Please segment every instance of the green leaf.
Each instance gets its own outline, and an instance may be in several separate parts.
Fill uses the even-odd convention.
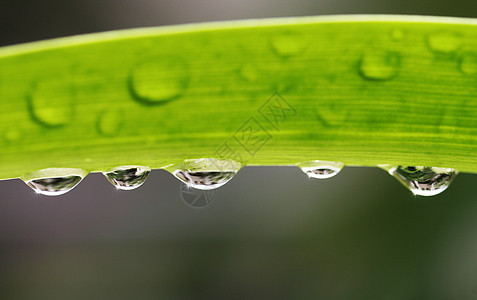
[[[240,21],[129,30],[81,36],[0,48],[0,179],[13,178],[45,168],[80,168],[90,171],[100,171],[120,165],[137,165],[160,168],[194,158],[228,158],[242,161],[249,165],[291,165],[310,160],[340,161],[347,165],[374,166],[378,164],[418,165],[455,168],[462,171],[477,173],[477,29],[475,20],[430,17],[390,16],[339,16]]]

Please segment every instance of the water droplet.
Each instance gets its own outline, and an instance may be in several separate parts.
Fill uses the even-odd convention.
[[[298,164],[302,171],[310,177],[321,179],[324,179],[332,177],[336,175],[341,171],[344,166],[344,164],[340,162],[322,161],[317,160],[315,161],[306,162]]]
[[[50,81],[41,81],[34,84],[30,93],[27,98],[29,110],[31,116],[33,120],[41,125],[48,127],[56,127],[65,125],[71,121],[74,112],[73,103],[74,94],[71,86],[69,86],[57,80],[52,80]]]
[[[275,52],[279,55],[285,57],[298,54],[303,51],[306,46],[306,40],[301,36],[296,34],[290,33],[285,33],[275,36],[272,40],[272,47]]]
[[[460,60],[459,67],[462,73],[469,75],[473,75],[477,74],[477,53],[467,53],[462,56]]]
[[[139,166],[122,166],[110,170],[103,173],[110,183],[112,183],[117,189],[126,190],[132,190],[137,188],[141,186],[145,181],[151,170],[149,167]]]
[[[253,81],[257,79],[258,78],[258,74],[257,69],[255,65],[250,63],[246,63],[239,69],[239,73],[245,80],[249,81]]]
[[[61,195],[71,190],[82,181],[82,179],[89,173],[81,169],[65,168],[52,168],[50,169],[46,169],[30,173],[22,176],[22,180],[37,193],[42,195],[55,196]]]
[[[209,190],[217,188],[227,183],[240,169],[242,165],[236,161],[230,160],[210,158],[202,158],[204,159],[187,160],[173,171],[173,175],[190,187],[203,190]]]
[[[5,132],[5,139],[10,142],[18,140],[21,138],[21,134],[20,131],[16,130],[17,129],[12,129]]]
[[[150,61],[141,63],[135,66],[131,71],[129,79],[129,86],[132,97],[143,104],[150,105],[155,105],[162,104],[180,98],[187,88],[189,81],[189,72],[185,63],[180,60],[167,58],[162,61]]]
[[[400,41],[404,38],[404,34],[405,35],[403,30],[399,29],[396,29],[391,32],[391,38],[395,41]]]
[[[381,165],[380,167],[387,171],[404,185],[410,189],[413,194],[424,196],[432,196],[440,193],[447,189],[458,173],[455,169],[447,168],[428,167],[416,166],[397,166]]]
[[[431,51],[442,53],[450,53],[455,51],[461,47],[462,42],[460,36],[453,32],[440,32],[436,33],[428,35],[427,43]]]
[[[399,54],[395,52],[385,51],[367,51],[361,58],[359,65],[359,72],[365,79],[378,81],[382,81],[391,79],[397,75],[399,71],[400,67],[401,58]]]
[[[117,135],[121,129],[123,122],[124,114],[122,110],[118,109],[108,109],[101,112],[98,117],[97,122],[97,129],[100,134],[104,136],[108,136],[109,137]]]

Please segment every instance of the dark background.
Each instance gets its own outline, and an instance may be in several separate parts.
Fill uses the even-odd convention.
[[[155,170],[140,189],[128,192],[117,191],[99,174],[91,174],[73,191],[63,196],[47,198],[37,195],[19,180],[0,181],[0,299],[149,299],[231,298],[346,299],[477,299],[477,196],[475,175],[460,174],[452,186],[442,194],[431,198],[414,197],[393,178],[377,168],[346,168],[337,177],[326,180],[311,180],[294,167],[246,167],[230,183],[219,189],[212,204],[202,209],[190,208],[181,199],[179,182],[164,170]],[[414,1],[286,0],[125,1],[10,1],[0,0],[0,44],[5,45],[84,33],[136,27],[251,18],[311,15],[365,13],[418,14],[477,17],[477,1]]]

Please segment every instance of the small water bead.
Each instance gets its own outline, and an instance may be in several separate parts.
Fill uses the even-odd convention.
[[[399,54],[395,52],[387,51],[367,51],[361,58],[359,65],[359,72],[365,79],[377,81],[382,81],[389,80],[395,77],[398,73],[400,68],[401,58]]]
[[[71,190],[81,182],[82,179],[89,173],[81,169],[67,168],[53,168],[49,169],[46,169],[30,173],[22,176],[22,180],[37,193],[40,194],[50,196],[56,196],[64,194]]]
[[[27,99],[30,113],[31,116],[34,121],[46,127],[56,127],[65,125],[72,121],[74,109],[73,107],[74,99],[73,87],[65,84],[64,82],[56,80],[52,80],[48,81],[42,81],[35,83]]]
[[[447,189],[458,173],[455,169],[447,168],[428,167],[418,166],[386,166],[380,166],[388,171],[393,176],[404,185],[410,189],[413,194],[424,196],[432,196],[440,193]]]
[[[124,114],[121,109],[111,108],[113,109],[108,109],[101,112],[98,117],[97,122],[97,129],[100,134],[104,136],[110,137],[115,136],[119,133],[123,124]]]
[[[247,64],[242,65],[239,70],[239,73],[241,77],[248,81],[252,81],[256,80],[259,76],[257,69],[257,67],[253,64],[249,63],[245,63]]]
[[[459,68],[461,72],[467,75],[476,75],[477,73],[477,53],[465,53],[461,58],[459,64]]]
[[[151,105],[156,105],[180,98],[186,90],[188,86],[190,73],[185,63],[181,60],[168,58],[163,60],[149,61],[141,63],[132,68],[129,79],[129,85],[131,96],[136,100],[144,104]]]
[[[241,169],[242,165],[236,161],[230,160],[210,158],[201,158],[203,159],[187,160],[173,171],[172,174],[187,185],[193,188],[204,190],[208,190],[215,189],[222,186],[232,179],[233,176]]]
[[[103,172],[103,174],[108,180],[112,184],[118,189],[125,190],[132,190],[137,188],[141,186],[145,181],[151,171],[150,167],[140,166],[120,166],[122,167],[117,167],[108,171]]]
[[[12,129],[5,132],[5,139],[10,142],[18,140],[21,138],[21,132],[15,129]]]
[[[395,41],[400,41],[404,38],[405,34],[403,30],[399,29],[396,29],[391,32],[391,38]]]
[[[427,43],[430,50],[435,52],[442,53],[451,53],[457,50],[461,47],[462,43],[461,37],[457,34],[453,32],[438,32],[429,35],[427,39]]]
[[[283,33],[276,36],[272,39],[272,47],[275,52],[279,55],[283,57],[291,56],[298,54],[304,50],[307,44],[305,39],[301,35],[290,33]]]
[[[236,174],[235,172],[219,171],[190,171],[178,170],[173,173],[177,178],[181,180],[189,186],[197,189],[206,190],[215,189],[222,186],[229,181]]]
[[[317,160],[318,161],[314,161],[306,162],[298,164],[298,165],[304,173],[313,178],[324,179],[332,177],[336,175],[341,171],[344,166],[344,164],[340,162],[325,161],[321,161]]]

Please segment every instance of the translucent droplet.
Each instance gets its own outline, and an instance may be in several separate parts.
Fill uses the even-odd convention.
[[[458,173],[455,169],[447,168],[428,167],[418,166],[396,166],[382,165],[381,167],[387,171],[404,185],[410,189],[413,194],[424,196],[432,196],[440,193],[447,189]]]
[[[22,176],[22,180],[37,193],[42,195],[55,196],[61,195],[71,190],[82,181],[82,179],[89,173],[81,169],[65,168],[52,168],[50,169],[46,169],[30,173]]]
[[[257,79],[258,78],[258,74],[256,66],[254,64],[246,63],[239,69],[239,73],[241,76],[243,78],[248,81],[253,81]]]
[[[149,61],[136,65],[131,71],[129,81],[130,92],[133,98],[143,104],[152,105],[164,104],[166,102],[180,98],[186,90],[189,82],[189,71],[185,63],[180,60],[167,58],[162,61]]]
[[[5,132],[5,139],[10,142],[18,140],[21,138],[21,132],[15,129],[12,129]]]
[[[429,49],[432,51],[442,53],[449,53],[453,52],[457,50],[461,47],[462,41],[460,36],[453,32],[440,32],[434,33],[429,35],[427,40]]]
[[[108,109],[101,112],[98,117],[97,122],[97,129],[100,134],[104,136],[116,136],[120,131],[123,124],[123,117],[124,119],[123,111],[119,109]]]
[[[278,55],[283,56],[288,56],[295,55],[303,51],[306,46],[306,40],[302,36],[295,34],[289,33],[285,33],[275,36],[272,40],[272,48]]]
[[[149,167],[139,166],[122,166],[110,170],[103,173],[110,183],[112,183],[117,189],[126,190],[132,190],[137,188],[141,186],[145,181],[151,170]]]
[[[459,65],[459,69],[460,69],[462,73],[469,75],[473,75],[477,74],[477,53],[466,53],[461,57]]]
[[[386,51],[369,51],[364,54],[361,58],[359,65],[359,73],[366,79],[379,81],[390,80],[398,74],[400,68],[400,64],[401,58],[399,54],[394,52]]]
[[[190,187],[203,190],[209,190],[217,188],[227,183],[240,169],[242,165],[236,161],[230,160],[210,158],[202,158],[204,159],[187,160],[178,167],[174,168],[173,175]]]
[[[27,97],[30,115],[35,122],[47,127],[56,127],[65,125],[70,122],[73,117],[74,108],[73,107],[73,92],[72,87],[61,83],[61,81],[55,80],[48,81],[40,81],[33,85],[31,92]]]
[[[298,165],[304,173],[313,178],[324,179],[332,177],[336,175],[341,171],[344,166],[344,164],[340,162],[322,161],[316,160],[318,161],[314,161],[306,162],[298,164]]]
[[[403,30],[399,29],[396,29],[391,32],[391,38],[395,41],[400,41],[404,38],[404,34],[405,35]]]

